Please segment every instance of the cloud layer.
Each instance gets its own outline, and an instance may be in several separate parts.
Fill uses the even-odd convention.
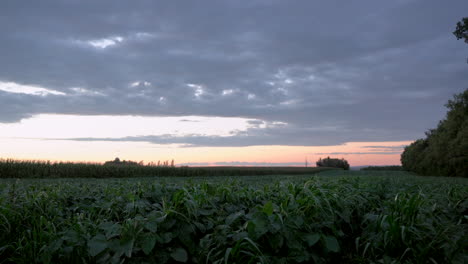
[[[89,1],[44,1],[25,4],[19,1],[3,1],[0,5],[0,59],[0,123],[16,122],[37,114],[176,116],[196,115],[201,116],[240,117],[285,125],[252,127],[248,131],[227,137],[193,135],[184,137],[147,135],[125,137],[120,140],[177,143],[191,145],[235,146],[258,145],[332,145],[353,141],[388,141],[411,140],[423,136],[424,131],[435,126],[445,113],[443,105],[454,94],[468,87],[466,56],[467,46],[452,35],[456,22],[466,15],[468,4],[465,0],[456,0],[450,3],[422,0],[377,2],[368,0],[357,3],[338,1],[209,1],[198,2],[120,1]],[[74,140],[96,140],[91,137]],[[30,86],[37,90],[23,90]]]

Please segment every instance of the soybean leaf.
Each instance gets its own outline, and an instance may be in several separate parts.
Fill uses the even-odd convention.
[[[319,241],[320,237],[320,235],[318,234],[306,234],[304,238],[307,243],[309,247],[313,246]]]
[[[268,232],[268,225],[267,220],[263,218],[267,216],[258,215],[257,216],[248,222],[247,229],[249,236],[255,239],[259,238],[259,237]]]
[[[57,239],[53,241],[49,244],[48,249],[49,252],[55,252],[61,248],[63,243],[63,239]],[[0,246],[0,253],[2,252],[2,248]]]
[[[88,250],[90,255],[94,257],[95,256],[104,251],[107,247],[107,241],[104,235],[100,234],[99,234],[95,236],[90,240],[88,242]]]
[[[170,256],[175,260],[179,262],[183,262],[183,263],[187,262],[188,258],[188,256],[186,250],[182,248],[177,248]]]
[[[327,250],[334,252],[339,252],[340,249],[339,244],[337,240],[334,236],[325,236],[324,239]]]
[[[172,233],[170,232],[166,232],[164,233],[163,233],[156,237],[157,241],[162,244],[166,244],[170,242],[171,242],[171,241],[173,237],[172,238]]]
[[[154,236],[146,236],[142,241],[142,248],[143,252],[147,255],[149,255],[153,249],[156,243],[156,237]]]
[[[204,216],[208,216],[211,215],[217,211],[214,209],[204,209],[202,208],[197,211],[200,215]]]
[[[248,233],[246,232],[240,232],[238,233],[237,233],[233,235],[232,236],[233,240],[236,241],[244,239],[246,237],[248,237]]]
[[[206,228],[205,225],[199,222],[193,222],[193,223],[197,228],[200,232],[204,233],[206,232]]]
[[[278,250],[282,247],[284,243],[284,239],[282,235],[280,234],[276,234],[269,237],[268,241],[270,245],[273,249]]]
[[[229,215],[226,219],[225,221],[226,225],[230,225],[241,216],[244,215],[244,211],[240,211]]]
[[[268,201],[263,207],[262,211],[268,215],[271,215],[273,212],[273,205],[271,201]]]
[[[117,223],[108,222],[104,222],[100,224],[99,227],[101,230],[105,231],[105,235],[107,239],[110,239],[119,235],[120,233],[120,225]]]
[[[144,227],[148,230],[154,233],[158,232],[157,231],[157,225],[156,221],[150,219],[149,221],[144,224]]]
[[[135,240],[133,239],[129,239],[131,240],[127,240],[121,241],[120,247],[121,245],[121,250],[124,252],[127,257],[131,257],[133,249],[134,243]]]

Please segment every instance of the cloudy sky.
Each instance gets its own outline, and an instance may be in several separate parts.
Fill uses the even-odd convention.
[[[452,36],[456,22],[467,16],[468,4],[467,0],[439,1],[435,0],[355,1],[278,1],[274,0],[228,1],[93,1],[89,0],[39,1],[2,0],[0,4],[0,158],[101,161],[115,158],[150,161],[173,159],[179,164],[302,165],[306,157],[312,161],[324,155],[349,159],[351,165],[380,164],[398,164],[402,148],[436,126],[446,113],[444,105],[453,95],[468,88],[468,45]]]

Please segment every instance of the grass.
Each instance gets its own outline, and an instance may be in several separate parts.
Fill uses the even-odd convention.
[[[89,179],[77,178],[37,179],[0,179],[0,263],[143,263],[406,263],[466,263],[468,238],[468,180],[460,178],[422,177],[399,171],[325,171],[316,176],[306,175],[223,177],[181,177]]]

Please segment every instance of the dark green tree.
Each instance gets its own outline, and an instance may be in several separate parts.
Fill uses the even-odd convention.
[[[438,175],[468,177],[468,88],[465,91],[454,96],[453,100],[449,100],[445,107],[449,108],[445,119],[440,121],[438,127],[426,132],[426,139],[420,139],[407,146],[401,156],[402,167],[407,170],[426,175]],[[468,17],[464,17],[461,21],[457,23],[456,29],[453,33],[458,40],[463,38],[468,44]]]
[[[401,159],[402,165],[406,170],[425,175],[432,175],[451,176],[468,177],[468,88],[465,91],[454,96],[453,100],[449,100],[446,106],[448,110],[445,120],[440,121],[437,128],[427,131],[425,139],[420,139],[407,146],[402,154]]]
[[[317,167],[324,167],[341,168],[345,170],[349,170],[349,166],[350,167],[347,161],[343,159],[339,159],[327,157],[327,158],[322,159],[321,157],[316,163]]]
[[[460,20],[457,24],[456,29],[453,33],[457,38],[458,40],[460,39],[464,39],[465,42],[468,43],[468,17],[464,17],[461,22]]]
[[[128,160],[130,161],[123,160],[122,162],[117,156],[113,161],[107,161],[103,164],[106,165],[140,165],[136,162],[132,161]]]

